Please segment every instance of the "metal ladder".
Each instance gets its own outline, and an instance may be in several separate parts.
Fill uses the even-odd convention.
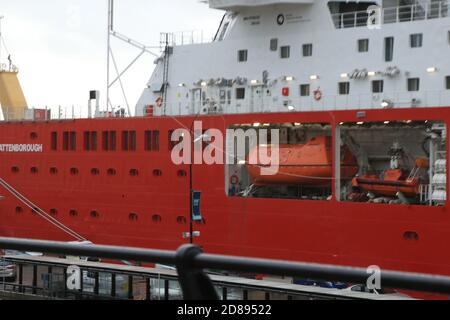
[[[170,34],[168,33],[164,33],[162,34],[161,35],[161,47],[164,47],[163,66],[163,84],[162,89],[163,107],[163,111],[164,115],[166,114],[167,104],[167,93],[169,84],[168,80],[169,76],[169,59],[171,52],[171,48],[169,45],[170,41]]]

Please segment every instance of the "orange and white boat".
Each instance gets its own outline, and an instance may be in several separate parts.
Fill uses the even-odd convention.
[[[250,164],[248,159],[258,159],[258,154],[269,154],[273,146],[269,145],[261,145],[256,147],[251,151],[247,160],[247,169],[255,185],[295,185],[318,186],[331,186],[333,172],[332,161],[332,138],[328,136],[319,136],[311,139],[307,144],[289,145],[279,145],[279,168],[276,174],[272,175],[263,175],[261,169],[264,166],[257,164]],[[358,170],[357,160],[346,145],[341,151],[343,156],[341,162],[341,177],[349,180],[357,174]]]

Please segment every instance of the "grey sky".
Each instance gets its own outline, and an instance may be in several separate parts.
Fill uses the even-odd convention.
[[[72,105],[79,107],[86,107],[89,89],[101,89],[103,99],[105,95],[106,38],[107,0],[0,0],[0,14],[5,16],[2,23],[4,36],[8,50],[11,54],[13,61],[20,69],[19,76],[29,105],[37,107],[62,105],[68,107]],[[223,12],[209,9],[207,5],[195,0],[116,0],[115,30],[147,45],[159,45],[159,33],[192,30],[203,30],[209,35],[214,33],[218,26]],[[145,54],[124,79],[127,93],[132,110],[152,72],[154,57]],[[124,67],[139,53],[137,49],[124,45],[119,41],[114,40],[115,53],[119,66]],[[118,91],[112,94],[113,104],[125,106]],[[2,49],[2,63],[6,60],[6,53]]]

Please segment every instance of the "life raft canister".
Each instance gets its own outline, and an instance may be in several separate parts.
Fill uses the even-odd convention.
[[[314,98],[316,101],[320,101],[322,98],[322,92],[319,87],[318,89],[314,91]]]
[[[161,107],[163,103],[163,99],[161,96],[156,99],[156,103],[157,107]]]

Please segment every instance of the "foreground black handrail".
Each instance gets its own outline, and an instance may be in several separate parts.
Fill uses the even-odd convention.
[[[177,251],[150,250],[146,249],[96,245],[85,245],[46,241],[39,241],[24,239],[0,238],[0,248],[17,250],[102,258],[176,265],[184,298],[188,300],[217,300],[218,296],[209,277],[202,270],[211,269],[295,277],[331,281],[340,281],[354,283],[366,283],[369,276],[366,269],[316,264],[287,262],[264,259],[256,259],[218,255],[204,254],[199,247],[191,245],[184,245]],[[381,282],[383,287],[445,294],[450,294],[450,277],[388,271],[381,271]]]

